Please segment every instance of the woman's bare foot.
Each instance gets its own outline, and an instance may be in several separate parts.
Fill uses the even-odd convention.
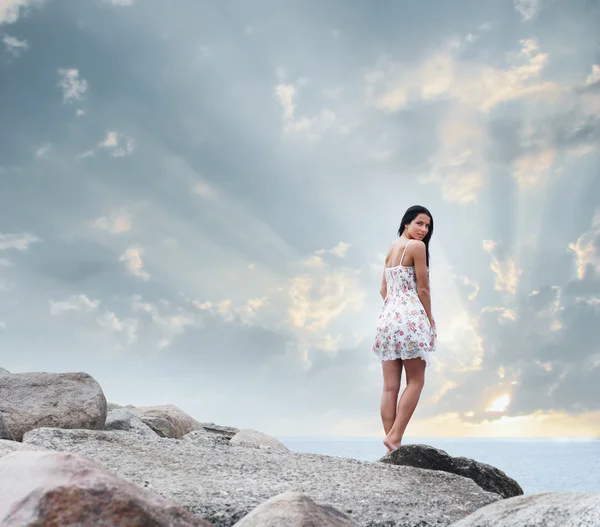
[[[400,447],[400,442],[396,443],[398,444],[392,442],[388,436],[387,435],[383,441],[388,450],[388,454]]]

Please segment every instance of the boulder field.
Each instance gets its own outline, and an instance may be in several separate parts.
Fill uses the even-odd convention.
[[[553,525],[553,518],[561,518],[556,525],[592,525],[600,516],[600,494],[547,493],[525,497],[518,483],[496,468],[465,457],[454,457],[429,445],[407,445],[371,463],[342,457],[292,452],[277,439],[257,431],[199,421],[173,405],[138,407],[108,403],[99,384],[87,373],[12,373],[0,368],[0,526],[168,526],[281,526],[293,527],[382,526],[422,526]]]

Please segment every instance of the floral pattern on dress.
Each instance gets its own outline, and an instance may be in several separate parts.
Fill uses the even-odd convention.
[[[378,318],[373,350],[380,360],[408,359],[421,358],[429,365],[431,360],[431,353],[435,351],[437,335],[435,326],[432,328],[424,308],[417,293],[416,275],[413,267],[399,265],[395,267],[386,267],[387,295]]]

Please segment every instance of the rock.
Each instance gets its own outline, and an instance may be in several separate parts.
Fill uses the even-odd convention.
[[[132,418],[135,417],[131,411],[127,409],[122,408],[118,408],[109,411],[106,419],[104,430],[130,430],[132,426],[131,423]]]
[[[228,440],[229,440],[240,431],[238,428],[227,426],[219,425],[212,422],[200,422],[201,426],[208,432],[224,436]]]
[[[45,448],[38,446],[29,444],[25,444],[11,440],[0,440],[0,458],[13,452],[18,451],[39,451],[46,450]]]
[[[2,376],[0,384],[0,411],[4,416],[15,440],[21,441],[24,433],[35,428],[46,427],[57,427],[67,429],[84,429],[99,430],[103,429],[107,414],[107,403],[101,387],[90,375],[81,372],[71,373],[46,373],[20,373]]]
[[[237,527],[279,527],[283,524],[287,527],[348,527],[361,526],[356,521],[332,507],[318,504],[302,493],[289,491],[276,496],[263,503],[234,525]]]
[[[244,429],[238,432],[235,436],[233,436],[229,442],[231,446],[247,446],[261,448],[268,448],[280,451],[289,451],[289,449],[278,440],[266,434],[254,430]]]
[[[3,476],[0,480],[0,524],[7,527],[29,525],[92,525],[117,526],[150,525],[154,527],[165,527],[210,526],[181,507],[173,504],[156,494],[117,477],[99,463],[73,453],[20,451],[0,458],[0,472]]]
[[[228,444],[229,440],[225,436],[218,434],[210,433],[204,430],[195,430],[185,435],[180,439],[187,441],[199,441],[204,442],[210,444]]]
[[[74,452],[96,460],[128,481],[154,490],[165,498],[181,505],[188,511],[218,527],[230,527],[268,499],[287,491],[302,492],[316,503],[331,506],[363,525],[378,526],[400,526],[433,525],[443,527],[500,498],[497,494],[486,492],[468,478],[442,472],[375,462],[365,462],[339,457],[256,448],[233,447],[229,444],[216,444],[198,440],[185,440],[158,437],[150,441],[125,431],[64,430],[42,428],[26,433],[22,442],[54,450]]]
[[[160,436],[168,438],[181,438],[186,434],[194,430],[202,429],[202,426],[192,417],[180,409],[173,405],[162,405],[160,406],[152,406],[134,407],[130,409],[133,414],[137,416],[148,426]]]
[[[2,413],[0,411],[0,439],[3,440],[10,440],[14,441],[14,438]]]
[[[0,375],[11,375],[11,371],[10,373],[9,371],[5,369],[0,367]]]
[[[107,402],[107,411],[109,412],[113,410],[122,408],[122,406],[118,404],[109,402],[108,404]]]
[[[452,527],[590,527],[600,525],[600,492],[577,493],[573,492],[543,492],[545,493],[531,494],[505,499],[481,508],[462,520],[452,523]]]
[[[452,457],[444,451],[427,445],[404,445],[379,460],[384,463],[442,471],[463,476],[471,479],[477,483],[482,489],[499,494],[502,498],[508,498],[524,494],[518,483],[496,467],[464,457]]]

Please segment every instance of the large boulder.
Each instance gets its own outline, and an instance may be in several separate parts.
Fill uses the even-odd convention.
[[[496,467],[464,457],[457,457],[451,456],[444,451],[427,445],[404,445],[379,460],[384,463],[402,466],[409,466],[446,472],[463,476],[471,479],[477,483],[482,489],[499,494],[502,498],[508,498],[524,494],[523,490],[518,483]]]
[[[12,440],[0,440],[0,458],[13,452],[18,451],[33,451],[48,450],[43,447],[14,441]]]
[[[233,446],[245,446],[259,448],[269,448],[281,451],[288,451],[289,449],[282,443],[278,440],[264,433],[249,429],[242,429],[228,441]]]
[[[322,455],[281,451],[270,448],[245,448],[199,440],[184,440],[158,437],[150,442],[128,431],[64,430],[41,428],[27,433],[22,442],[54,450],[74,452],[99,462],[128,481],[153,490],[168,500],[179,504],[192,513],[218,527],[230,527],[268,499],[288,491],[300,491],[316,503],[330,505],[362,525],[381,526],[403,526],[432,525],[443,527],[500,498],[497,494],[484,491],[470,479],[444,472]]]
[[[100,464],[77,454],[59,452],[21,451],[0,457],[0,525],[7,526],[37,525],[41,526],[60,525],[93,525],[116,526],[150,525],[154,527],[176,527],[209,526],[210,524],[191,514],[181,507],[169,502],[155,493],[119,478]]]
[[[107,402],[101,387],[89,374],[81,372],[69,373],[42,373],[22,373],[3,375],[0,384],[0,413],[3,413],[7,424],[15,440],[20,442],[25,432],[42,427],[55,427],[67,429],[81,429],[100,430],[104,428],[107,412]]]
[[[452,524],[452,527],[591,527],[600,525],[600,492],[579,493],[573,492],[545,492],[515,497],[497,502],[479,509],[467,517]]]
[[[192,431],[202,429],[201,424],[192,417],[177,407],[169,404],[170,405],[129,407],[130,411],[138,417],[161,437],[172,438],[180,438]]]
[[[234,525],[237,527],[279,527],[283,525],[287,527],[305,527],[309,526],[322,527],[360,527],[360,524],[345,514],[330,506],[316,503],[303,493],[289,491],[273,497],[263,503]]]
[[[6,421],[3,414],[0,411],[0,440],[13,440],[14,442],[14,438]]]

